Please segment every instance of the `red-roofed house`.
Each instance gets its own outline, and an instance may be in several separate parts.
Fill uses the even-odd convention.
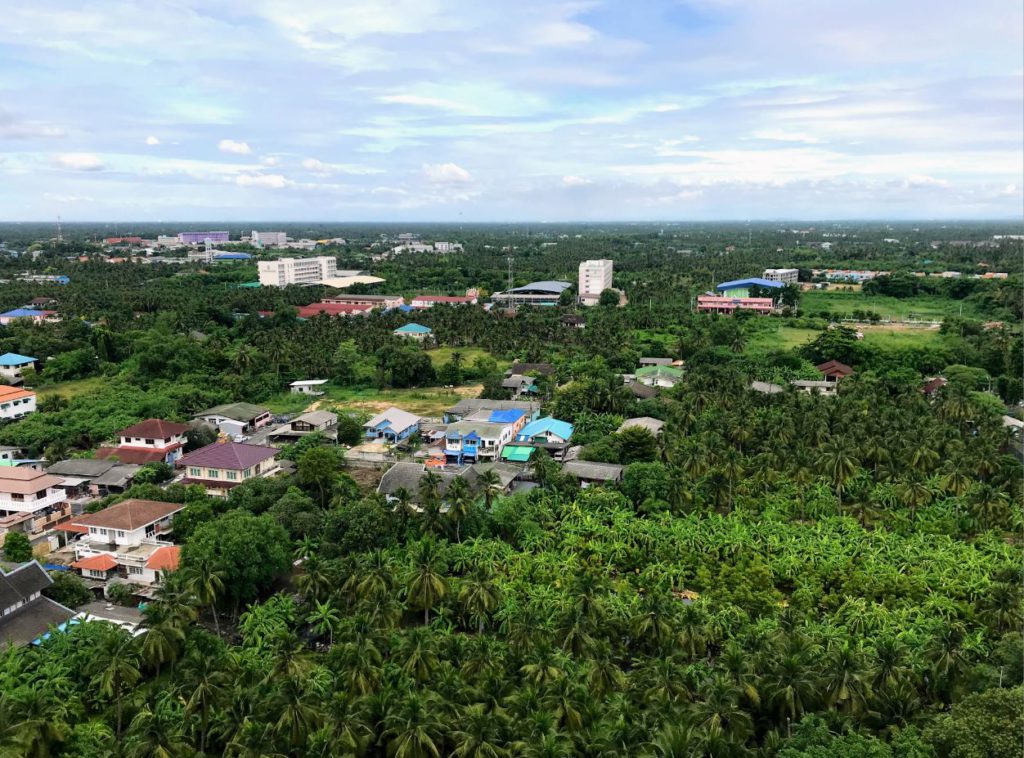
[[[922,393],[927,397],[931,397],[936,394],[939,390],[947,384],[947,380],[942,377],[935,377],[925,381],[921,389]]]
[[[368,315],[373,308],[371,304],[340,304],[319,302],[297,308],[297,317],[305,319],[313,318],[319,315],[325,315],[333,317],[338,316],[343,316]]]
[[[280,470],[276,458],[279,450],[272,447],[231,442],[217,442],[187,454],[177,461],[177,465],[185,469],[184,483],[203,485],[209,494],[226,497],[230,489],[251,478],[272,476]]]
[[[172,465],[181,455],[181,451],[185,443],[185,436],[189,429],[189,425],[157,419],[148,419],[118,432],[119,443],[118,447],[103,447],[97,450],[95,457],[100,459],[115,458],[122,463],[141,465],[153,462],[164,462]]]
[[[143,585],[154,585],[160,582],[159,572],[177,568],[179,547],[158,537],[170,532],[174,515],[185,508],[183,504],[136,499],[128,499],[100,511],[72,518],[70,526],[73,530],[85,529],[84,534],[74,544],[76,560],[71,566],[80,571],[84,578],[100,581],[114,580]]]
[[[854,370],[845,364],[835,360],[831,360],[814,366],[823,376],[825,381],[836,382],[845,377],[853,374]]]

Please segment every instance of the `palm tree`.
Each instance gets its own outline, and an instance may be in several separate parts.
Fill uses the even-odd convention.
[[[859,466],[852,447],[842,438],[831,441],[823,447],[818,458],[818,467],[827,478],[833,487],[839,503],[839,507],[842,508],[842,496],[846,482],[853,477]]]
[[[700,685],[697,698],[690,708],[691,716],[695,725],[707,734],[716,736],[724,734],[742,743],[753,731],[753,722],[750,715],[740,704],[741,690],[725,675],[714,675]]]
[[[22,686],[12,691],[5,691],[0,696],[0,744],[14,743],[18,748],[16,755],[28,758],[47,758],[52,755],[59,744],[66,740],[70,732],[68,721],[70,714],[65,702],[51,698],[40,687]]]
[[[285,738],[293,750],[298,748],[323,720],[323,715],[314,703],[314,699],[304,683],[308,680],[294,676],[286,676],[279,686],[277,695],[274,699],[274,705],[279,715],[273,727],[274,734]]]
[[[439,746],[444,729],[436,714],[440,711],[439,704],[428,698],[416,693],[408,693],[397,706],[388,712],[384,719],[384,728],[383,738],[387,740],[389,754],[394,758],[440,758],[441,753]]]
[[[500,590],[494,582],[491,574],[478,567],[472,574],[461,582],[459,590],[458,599],[471,620],[476,621],[479,635],[483,633],[484,627],[489,615],[495,611],[500,603],[502,595]]]
[[[414,605],[424,610],[424,624],[429,624],[431,608],[446,597],[448,590],[448,582],[442,573],[446,568],[445,558],[437,543],[430,537],[413,544],[410,551],[412,566],[412,571],[407,583],[407,595]]]
[[[865,661],[862,652],[847,639],[834,647],[826,658],[823,682],[825,699],[828,704],[846,714],[860,715],[865,710],[870,693],[870,681],[873,675]]]
[[[227,671],[219,667],[215,658],[197,652],[186,659],[188,670],[188,684],[183,687],[184,692],[188,694],[185,703],[185,714],[190,717],[198,712],[200,723],[199,748],[200,754],[206,754],[206,745],[209,734],[209,722],[212,709],[225,698],[231,680]]]
[[[216,569],[211,560],[204,559],[190,566],[186,575],[185,582],[188,589],[195,595],[196,599],[201,606],[209,608],[213,617],[215,629],[218,636],[221,634],[216,606],[218,601],[224,590],[223,573]]]
[[[496,472],[492,469],[487,469],[478,476],[478,482],[483,494],[486,509],[490,511],[495,497],[501,492],[501,485],[500,478]]]
[[[328,635],[329,639],[329,645],[333,647],[333,638],[335,630],[341,623],[341,617],[339,613],[331,604],[326,602],[316,601],[314,608],[307,616],[306,621],[311,624],[315,633],[319,636]]]
[[[459,728],[450,735],[454,748],[452,755],[456,758],[504,758],[509,755],[509,751],[501,745],[498,735],[497,719],[494,713],[488,711],[484,704],[476,703],[462,709],[459,716]]]
[[[116,712],[116,734],[120,739],[123,725],[123,701],[125,693],[135,686],[141,677],[141,656],[136,639],[119,628],[104,629],[104,634],[86,670],[93,678],[94,685],[98,693],[103,697],[114,701]]]
[[[451,482],[445,494],[448,505],[447,517],[455,524],[456,542],[461,542],[460,532],[462,523],[468,515],[473,502],[468,483],[463,477],[455,477]]]
[[[124,754],[130,758],[177,758],[192,752],[183,735],[183,714],[180,704],[171,695],[164,693],[152,707],[147,703],[132,720],[124,742]]]

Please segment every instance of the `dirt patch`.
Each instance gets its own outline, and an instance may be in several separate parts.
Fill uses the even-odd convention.
[[[363,492],[371,492],[375,491],[384,473],[384,469],[351,466],[346,468],[345,472],[353,478]],[[385,468],[391,465],[388,463]]]

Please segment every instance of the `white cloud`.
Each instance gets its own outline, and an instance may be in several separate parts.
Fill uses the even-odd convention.
[[[383,169],[353,164],[329,163],[313,158],[307,158],[302,161],[302,167],[308,171],[322,177],[329,176],[333,174],[370,175],[384,173]]]
[[[804,132],[792,132],[781,129],[757,130],[753,135],[756,139],[772,141],[791,142],[797,142],[809,144],[817,144],[822,143],[820,139],[814,136]]]
[[[399,104],[455,111],[468,111],[472,109],[460,103],[442,98],[425,96],[412,94],[396,94],[394,95],[383,95],[376,98],[378,102],[390,104]]]
[[[566,175],[562,177],[562,184],[567,187],[573,187],[584,186],[592,183],[590,179],[574,175]]]
[[[262,163],[264,166],[273,167],[279,165],[280,161],[279,157],[271,156],[264,156],[260,158],[261,165]]]
[[[219,141],[217,146],[220,151],[235,154],[246,155],[251,153],[251,148],[245,141],[241,142],[230,139],[223,139]]]
[[[422,170],[427,179],[433,182],[440,183],[466,183],[472,181],[472,176],[467,170],[454,163],[444,163],[442,164],[423,164]]]
[[[149,146],[155,146],[160,144],[160,140],[156,136],[150,135],[145,140],[145,144]]]
[[[241,187],[251,187],[275,189],[282,189],[292,186],[294,182],[278,174],[258,174],[256,175],[240,175],[235,178],[235,183]]]
[[[103,163],[99,157],[91,153],[63,153],[53,157],[53,163],[58,167],[76,171],[101,171],[104,167]]]
[[[662,104],[656,105],[653,109],[654,112],[671,112],[680,110],[681,106],[677,104],[669,103]]]
[[[66,132],[61,128],[43,123],[18,120],[12,114],[0,109],[0,138],[11,139],[58,138],[66,136]]]
[[[325,176],[331,173],[331,170],[329,166],[320,160],[313,158],[307,158],[302,161],[302,167],[314,173]]]
[[[548,47],[571,47],[585,44],[591,41],[597,36],[594,29],[581,23],[569,21],[553,21],[538,26],[528,40],[537,46]]]

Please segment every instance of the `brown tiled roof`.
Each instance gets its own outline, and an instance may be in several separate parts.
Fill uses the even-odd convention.
[[[102,447],[95,452],[95,459],[108,459],[115,458],[122,463],[137,465],[143,465],[147,463],[163,461],[167,452],[167,448],[158,450],[145,448],[129,447]]]
[[[172,422],[160,419],[151,418],[119,431],[120,436],[164,439],[183,434],[191,428],[186,424]]]
[[[836,360],[832,360],[816,365],[815,368],[824,375],[828,375],[837,374],[843,376],[852,375],[854,372],[852,368]]]
[[[182,457],[178,462],[179,466],[193,466],[220,469],[243,470],[251,467],[263,461],[274,457],[279,451],[275,448],[264,446],[230,442],[218,442],[199,449]]]
[[[0,468],[0,492],[18,494],[31,494],[47,488],[58,486],[64,482],[61,478],[36,470],[18,467]]]
[[[72,524],[128,531],[140,528],[158,521],[183,509],[183,504],[136,499],[132,498],[118,503],[95,513],[83,515],[72,519]]]

